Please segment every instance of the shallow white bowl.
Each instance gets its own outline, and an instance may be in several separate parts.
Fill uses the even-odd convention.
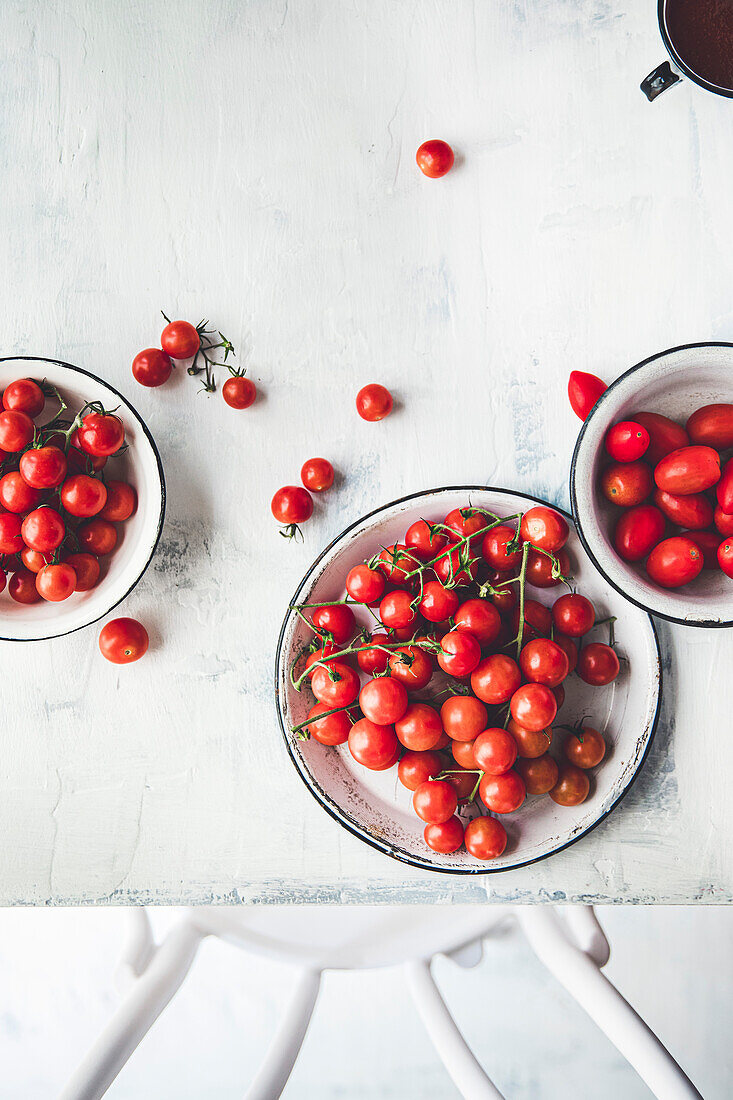
[[[591,688],[574,675],[566,681],[567,697],[559,722],[569,723],[587,716],[605,736],[609,749],[606,760],[592,774],[591,792],[585,803],[573,808],[557,806],[548,796],[530,797],[518,812],[501,817],[510,838],[504,855],[490,862],[480,862],[463,850],[449,856],[430,851],[422,838],[424,826],[411,809],[411,793],[399,784],[395,768],[385,772],[372,772],[355,763],[346,746],[331,749],[312,741],[298,741],[289,730],[306,719],[313,700],[307,687],[298,693],[291,684],[289,670],[294,657],[313,635],[293,611],[287,611],[277,651],[276,696],[280,722],[289,755],[308,789],[333,818],[360,839],[392,857],[421,868],[459,874],[490,873],[529,864],[565,848],[596,826],[618,803],[631,784],[649,748],[657,722],[661,685],[661,671],[655,630],[650,617],[619,598],[589,562],[572,527],[568,547],[579,589],[593,600],[600,618],[617,615],[616,631],[619,653],[628,659],[615,683],[603,688]],[[352,566],[373,555],[377,546],[395,543],[415,519],[441,520],[452,508],[474,504],[506,517],[543,501],[502,489],[464,485],[415,494],[379,508],[351,525],[321,554],[302,581],[290,604],[343,599],[345,575]],[[543,602],[551,602],[560,592],[528,589],[529,594]],[[607,640],[600,627],[590,638]],[[369,616],[356,616],[366,626]],[[563,738],[557,736],[554,754]]]
[[[6,589],[0,595],[0,639],[22,641],[46,639],[63,635],[86,626],[106,615],[130,592],[142,575],[151,559],[162,529],[165,507],[165,484],[160,456],[149,430],[133,407],[112,387],[91,373],[63,362],[36,357],[0,358],[0,392],[14,379],[28,377],[40,382],[44,379],[57,388],[69,405],[69,416],[74,415],[87,401],[100,401],[107,410],[117,409],[124,424],[128,449],[120,458],[109,460],[105,469],[115,478],[127,481],[137,489],[138,503],[136,513],[123,524],[117,524],[119,538],[117,546],[111,557],[101,559],[102,577],[95,588],[85,593],[76,593],[63,603],[18,604],[10,598]]]
[[[617,421],[630,418],[639,411],[659,412],[683,424],[695,409],[706,404],[733,401],[733,343],[704,343],[685,345],[662,352],[638,364],[616,379],[602,395],[581,427],[573,457],[570,474],[570,493],[571,505],[579,536],[589,556],[611,585],[627,599],[646,611],[678,624],[702,627],[733,626],[733,582],[720,571],[705,571],[689,585],[677,590],[663,590],[648,579],[643,563],[626,563],[617,555],[611,542],[611,535],[620,510],[604,498],[598,487],[599,473],[605,456],[604,441],[607,429]]]

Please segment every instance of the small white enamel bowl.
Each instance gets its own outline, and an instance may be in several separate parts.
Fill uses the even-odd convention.
[[[128,448],[121,457],[109,460],[105,469],[112,478],[129,482],[137,490],[138,502],[136,512],[127,522],[117,525],[119,539],[113,555],[101,559],[102,575],[96,587],[87,592],[74,594],[62,603],[19,604],[11,599],[6,588],[0,595],[0,639],[20,641],[41,640],[64,635],[88,625],[108,614],[134,587],[150,562],[162,529],[165,507],[165,484],[160,456],[149,430],[133,407],[112,387],[91,373],[63,362],[37,357],[0,358],[0,392],[14,379],[29,377],[39,382],[45,380],[57,388],[68,405],[68,417],[75,415],[86,402],[100,401],[107,410],[117,409],[124,426]]]
[[[633,419],[634,413],[645,411],[661,413],[683,424],[695,409],[706,404],[733,401],[733,343],[702,343],[686,345],[662,352],[638,364],[616,379],[601,396],[581,428],[572,460],[570,475],[570,500],[579,536],[588,555],[609,583],[623,596],[644,610],[672,622],[699,627],[727,627],[733,625],[733,582],[718,570],[704,571],[694,582],[677,590],[661,588],[648,579],[643,563],[626,563],[618,556],[611,542],[612,531],[621,511],[605,499],[597,486],[605,455],[604,440],[608,428],[618,420]]]

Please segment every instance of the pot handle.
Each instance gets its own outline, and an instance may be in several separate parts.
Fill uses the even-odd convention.
[[[669,61],[664,61],[643,80],[640,87],[650,102],[669,88],[680,82],[682,78],[680,74],[673,69]]]

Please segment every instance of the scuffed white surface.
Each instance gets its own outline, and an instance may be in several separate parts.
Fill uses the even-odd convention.
[[[501,3],[280,0],[276,2],[5,4],[0,54],[0,304],[4,353],[55,354],[101,374],[131,397],[159,441],[169,483],[168,522],[154,566],[123,608],[149,625],[153,650],[140,665],[118,670],[99,659],[95,629],[48,643],[0,646],[3,680],[0,899],[6,903],[252,900],[539,900],[586,897],[612,901],[721,901],[733,898],[731,635],[661,629],[667,675],[666,702],[654,752],[622,809],[583,843],[537,867],[471,883],[412,872],[365,847],[329,820],[304,789],[280,746],[272,696],[274,645],[286,599],[320,548],[349,522],[380,502],[433,485],[486,480],[567,502],[567,468],[578,423],[565,403],[565,378],[573,365],[611,378],[650,353],[680,342],[733,335],[730,181],[733,174],[732,105],[686,84],[649,106],[637,83],[662,57],[653,3],[614,5],[600,0]],[[128,373],[134,352],[158,339],[160,307],[181,316],[210,316],[239,347],[264,397],[245,414],[199,395],[182,372],[162,391],[142,391]],[[271,494],[312,454],[326,454],[344,478],[318,507],[301,548],[283,544],[268,513]],[[392,386],[403,407],[382,425],[362,424],[352,410],[355,390],[370,379]],[[426,181],[412,163],[417,145],[431,135],[452,141],[462,163],[443,181]]]

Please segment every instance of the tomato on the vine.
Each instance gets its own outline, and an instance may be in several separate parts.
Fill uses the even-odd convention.
[[[117,531],[113,524],[97,516],[79,526],[76,533],[79,546],[82,551],[90,553],[98,557],[110,554],[115,548],[118,538]]]
[[[63,506],[69,514],[75,517],[92,517],[101,512],[107,500],[107,489],[102,481],[84,474],[76,474],[68,478],[63,484],[60,491],[60,498]]]
[[[506,730],[500,727],[490,727],[480,733],[473,744],[473,754],[476,765],[486,774],[495,776],[504,774],[512,768],[517,758],[517,744],[511,734]]]
[[[552,742],[553,733],[551,728],[532,730],[526,728],[511,718],[506,727],[516,741],[519,758],[538,758],[547,752]]]
[[[512,717],[520,726],[531,731],[542,731],[551,725],[557,713],[557,703],[555,697],[548,687],[540,683],[529,683],[521,686],[515,691],[510,700],[510,709]]]
[[[590,727],[584,727],[576,733],[570,734],[564,743],[564,753],[567,760],[581,769],[589,769],[598,765],[604,758],[606,751],[606,744],[601,734],[596,730]]]
[[[5,389],[2,396],[2,404],[5,410],[25,413],[31,418],[37,417],[43,410],[45,402],[45,396],[40,386],[35,382],[29,379],[19,379],[10,383]]]
[[[404,753],[399,762],[398,769],[398,778],[402,785],[411,791],[415,791],[421,784],[436,777],[443,770],[443,760],[437,751],[408,751]]]
[[[444,526],[452,532],[456,540],[468,538],[470,545],[476,542],[477,535],[488,526],[489,521],[484,513],[480,509],[468,508],[457,508],[448,513],[443,522]]]
[[[19,471],[11,471],[0,477],[0,505],[9,512],[20,514],[24,514],[36,507],[42,499],[42,494],[40,490],[32,487],[28,484]]]
[[[132,363],[132,375],[138,383],[149,388],[153,388],[163,385],[170,377],[173,367],[170,357],[163,350],[156,348],[147,348],[137,354]]]
[[[426,781],[418,786],[413,795],[413,807],[418,817],[429,824],[440,824],[448,820],[455,814],[458,803],[457,793],[452,785],[444,780],[435,779]]]
[[[498,653],[487,656],[480,662],[471,675],[471,686],[474,693],[481,701],[490,705],[499,705],[508,702],[521,683],[521,672],[515,661],[507,655]]]
[[[321,637],[331,635],[333,641],[340,645],[346,643],[352,636],[356,628],[355,620],[353,612],[347,604],[333,604],[331,605],[323,605],[315,609],[312,616],[313,626]]]
[[[464,841],[467,851],[476,858],[482,860],[488,860],[497,858],[503,854],[507,843],[507,834],[503,825],[495,818],[487,816],[479,816],[470,821],[465,829]]]
[[[244,375],[236,374],[224,382],[222,389],[222,395],[225,402],[232,408],[236,410],[244,410],[248,408],[255,402],[257,395],[256,384]]]
[[[377,560],[377,568],[393,583],[398,585],[408,582],[408,575],[420,566],[420,561],[405,544],[396,543],[382,549]]]
[[[379,605],[379,616],[383,624],[389,628],[411,628],[417,621],[417,612],[413,606],[413,594],[406,590],[397,589],[387,593],[382,599]]]
[[[408,529],[405,535],[405,545],[422,561],[430,561],[449,545],[447,536],[440,531],[436,529],[436,525],[432,525],[421,519],[414,522]]]
[[[488,713],[486,706],[476,697],[469,695],[454,695],[447,698],[441,706],[441,718],[444,730],[452,740],[464,742],[474,741],[478,734],[487,727]]]
[[[0,555],[11,555],[20,552],[25,544],[22,534],[22,520],[19,514],[5,512],[0,514]]]
[[[574,593],[563,595],[556,600],[552,608],[552,616],[555,629],[561,633],[572,638],[583,636],[591,630],[595,622],[595,610],[591,601],[580,594]]]
[[[520,667],[526,679],[532,682],[545,685],[551,688],[560,684],[567,676],[569,672],[569,663],[568,658],[563,649],[553,641],[549,639],[533,639],[523,646],[519,660]]]
[[[579,655],[576,672],[584,682],[594,686],[603,686],[612,682],[618,676],[620,669],[620,663],[617,655],[612,647],[603,643],[590,643],[582,648]]]
[[[439,580],[445,585],[466,585],[475,580],[478,573],[479,560],[466,551],[467,544],[455,547],[443,553],[436,561],[433,568]]]
[[[183,360],[193,357],[200,348],[200,336],[195,326],[186,321],[176,320],[166,324],[161,334],[161,346],[164,352],[172,359]]]
[[[438,665],[449,675],[460,678],[468,675],[474,671],[481,659],[481,648],[479,643],[473,635],[457,630],[453,630],[444,635],[441,641],[441,648],[437,656]]]
[[[570,570],[569,557],[563,548],[554,555],[555,561],[545,553],[538,550],[530,549],[527,556],[526,573],[527,582],[535,587],[545,588],[554,587],[562,583],[562,577],[567,577]],[[554,575],[558,569],[561,576]]]
[[[391,676],[404,684],[408,691],[422,690],[431,680],[433,673],[433,667],[432,662],[426,651],[418,646],[404,646],[395,650],[388,662]]]
[[[589,792],[590,784],[587,774],[573,764],[568,763],[560,765],[557,782],[549,792],[550,798],[559,805],[566,806],[575,806],[581,804],[586,798]]]
[[[55,488],[61,484],[66,474],[67,462],[63,451],[54,446],[44,446],[37,448],[33,448],[22,454],[19,463],[19,470],[24,479],[30,486],[40,489]]]
[[[308,715],[308,724],[306,728],[311,738],[321,744],[328,746],[334,746],[346,743],[353,724],[348,711],[344,710],[328,714],[329,708],[321,703],[316,703],[311,709]]]
[[[358,392],[356,399],[356,406],[358,414],[364,421],[375,422],[380,421],[389,415],[393,407],[393,398],[390,391],[380,384],[373,383],[365,386]]]
[[[99,637],[99,647],[102,654],[108,661],[117,664],[126,664],[139,660],[147,652],[149,645],[149,635],[144,626],[137,620],[127,617],[120,617],[109,622],[101,629]]]
[[[125,442],[125,433],[121,420],[115,415],[111,413],[104,413],[92,412],[84,416],[78,430],[78,439],[81,450],[90,455],[107,457],[118,452]]]
[[[556,761],[548,754],[544,754],[532,759],[519,757],[514,767],[524,782],[528,794],[533,795],[547,794],[557,783],[559,771]]]
[[[75,591],[77,580],[75,570],[67,561],[43,566],[36,575],[36,589],[44,600],[52,602],[60,602],[68,598]]]
[[[29,605],[39,602],[42,598],[36,587],[36,574],[25,568],[20,568],[13,573],[8,583],[8,592],[11,598],[16,602]]]
[[[59,513],[54,509],[48,506],[42,506],[28,513],[22,523],[21,531],[23,540],[27,546],[42,553],[53,552],[62,542],[66,532],[65,524]]]
[[[482,554],[487,563],[493,568],[500,571],[508,571],[519,565],[522,558],[522,548],[517,545],[519,540],[516,531],[508,525],[500,525],[485,533],[482,544]]]
[[[360,685],[359,677],[353,668],[342,662],[338,661],[327,665],[320,665],[315,668],[311,677],[311,690],[318,701],[332,708],[347,706],[354,702],[359,693]]]
[[[332,464],[326,459],[317,457],[306,460],[301,469],[301,479],[305,488],[312,492],[322,492],[331,488],[334,482],[335,474]]]
[[[101,570],[99,561],[90,553],[74,553],[66,556],[64,560],[74,569],[76,577],[75,591],[80,592],[88,591],[95,587],[99,579]]]
[[[384,725],[393,724],[401,718],[407,709],[409,700],[406,688],[401,682],[389,676],[374,679],[366,683],[361,689],[359,696],[359,706],[366,718],[377,724]]]
[[[530,543],[534,546],[551,553],[557,553],[565,544],[569,536],[569,527],[563,516],[553,509],[539,505],[528,510],[522,517],[520,527],[520,533],[523,540]]]
[[[394,724],[397,738],[404,747],[410,750],[421,751],[434,749],[443,729],[440,717],[437,711],[427,703],[415,702],[409,704],[403,715]]]
[[[454,853],[462,846],[464,839],[464,829],[463,825],[458,817],[454,816],[445,821],[440,823],[426,824],[424,831],[424,840],[431,850],[444,854]]]
[[[433,623],[443,622],[450,618],[458,609],[460,602],[459,597],[454,589],[447,589],[438,581],[427,581],[423,586],[418,606],[420,611],[424,618]]]
[[[355,760],[370,770],[385,770],[397,762],[402,749],[391,724],[379,724],[365,717],[355,722],[348,735],[349,751]]]
[[[486,600],[478,598],[473,598],[463,602],[454,615],[455,629],[460,632],[465,632],[474,636],[481,646],[489,645],[498,638],[501,628],[501,618],[494,605]]]
[[[500,775],[485,774],[479,784],[479,796],[487,808],[491,812],[500,814],[511,813],[520,808],[526,797],[526,789],[523,781],[518,773],[512,769]]]
[[[386,671],[390,657],[390,651],[379,648],[389,641],[387,633],[379,633],[371,635],[367,640],[370,643],[367,648],[360,648],[357,652],[357,663],[362,670],[371,674],[379,674]]]
[[[276,492],[272,499],[271,506],[272,513],[276,520],[286,526],[284,534],[288,537],[293,537],[299,525],[309,519],[313,512],[313,501],[307,490],[299,486],[284,486]]]
[[[106,482],[106,490],[107,494],[106,501],[100,513],[101,518],[114,522],[123,522],[130,518],[137,508],[137,494],[135,489],[127,483],[112,479]]]
[[[384,592],[385,586],[385,577],[378,571],[371,568],[366,564],[362,563],[353,567],[348,573],[345,584],[346,590],[350,598],[359,603],[363,603],[370,606],[376,605],[380,600]]]
[[[24,411],[6,410],[0,413],[0,448],[9,453],[16,453],[22,451],[32,442],[35,430],[33,420]]]

